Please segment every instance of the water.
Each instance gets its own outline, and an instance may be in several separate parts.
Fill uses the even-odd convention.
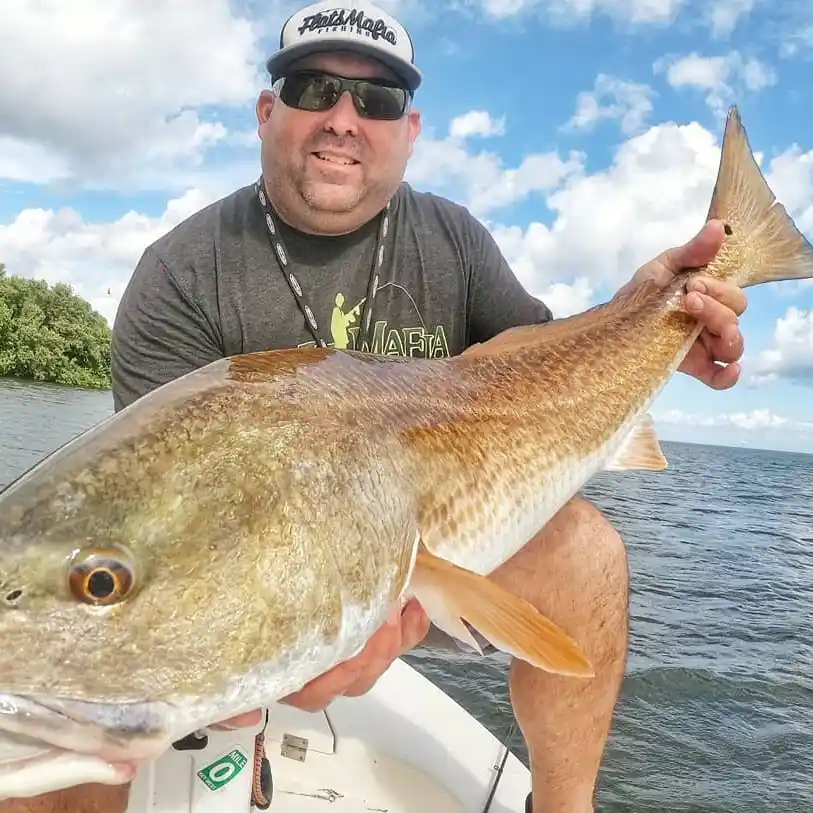
[[[772,813],[813,809],[813,456],[664,443],[671,468],[661,475],[638,473],[598,476],[585,492],[605,513],[628,541],[632,581],[630,660],[600,778],[597,810],[615,813]],[[111,394],[0,380],[0,487],[65,441],[111,413]],[[507,736],[512,720],[503,658],[449,660],[423,653],[408,660],[445,689],[498,736]],[[511,741],[521,759],[526,757],[520,738]]]

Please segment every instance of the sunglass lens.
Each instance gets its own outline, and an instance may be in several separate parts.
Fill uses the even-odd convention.
[[[337,101],[341,92],[341,82],[337,79],[324,74],[306,74],[292,74],[285,79],[280,96],[285,104],[300,109],[313,112],[326,110],[334,105]]]
[[[406,93],[402,88],[366,82],[360,82],[357,87],[356,101],[360,111],[363,115],[376,119],[398,119],[403,115],[406,103]]]

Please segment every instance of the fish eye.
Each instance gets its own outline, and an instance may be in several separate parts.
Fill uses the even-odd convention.
[[[107,606],[121,602],[129,596],[134,586],[134,569],[123,553],[117,550],[93,550],[80,552],[70,563],[68,570],[68,583],[71,594],[82,603],[99,606]]]

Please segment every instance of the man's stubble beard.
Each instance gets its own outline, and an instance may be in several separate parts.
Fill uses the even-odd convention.
[[[327,213],[342,214],[352,212],[366,197],[369,190],[365,182],[359,186],[332,184],[322,181],[315,181],[309,178],[304,173],[298,177],[291,179],[294,187],[299,195],[309,208],[314,211]],[[325,187],[329,188],[326,196]]]
[[[371,183],[363,176],[359,184],[346,186],[339,195],[331,195],[328,200],[317,188],[323,183],[308,176],[306,164],[307,158],[303,156],[299,162],[280,164],[272,160],[263,160],[266,183],[266,192],[279,215],[287,224],[304,232],[334,234],[346,233],[359,228],[376,215],[399,186],[402,174],[393,185],[392,178],[381,178],[378,183]],[[369,202],[373,199],[377,200],[374,206]]]

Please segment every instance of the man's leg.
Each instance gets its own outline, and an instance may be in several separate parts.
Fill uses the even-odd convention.
[[[584,499],[576,498],[566,505],[528,545],[492,575],[494,580],[526,599],[568,632],[584,650],[596,669],[596,678],[587,680],[552,675],[515,660],[511,667],[509,684],[514,712],[528,747],[532,775],[533,813],[592,813],[593,795],[602,755],[625,670],[628,635],[628,563],[621,538],[599,511]]]

